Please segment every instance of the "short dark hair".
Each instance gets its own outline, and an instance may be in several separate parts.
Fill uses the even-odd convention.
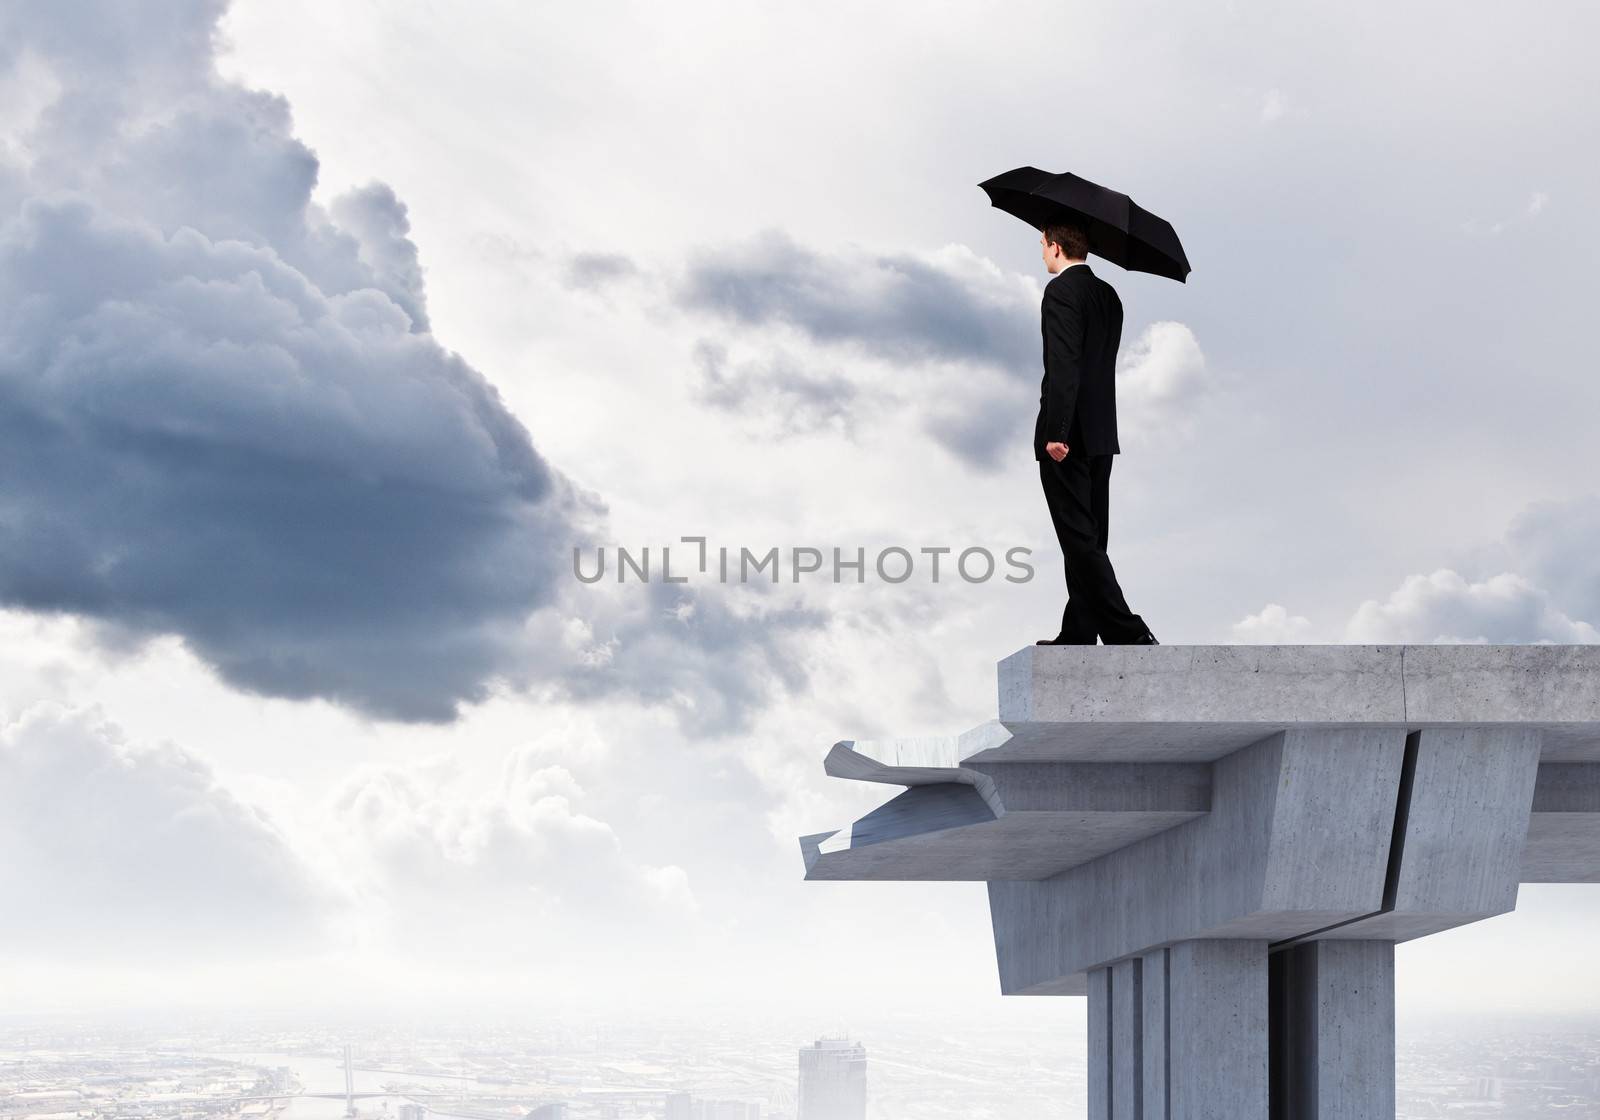
[[[1088,251],[1088,237],[1086,229],[1080,224],[1073,222],[1056,222],[1044,226],[1042,230],[1047,242],[1056,245],[1066,257],[1074,259],[1086,258]]]

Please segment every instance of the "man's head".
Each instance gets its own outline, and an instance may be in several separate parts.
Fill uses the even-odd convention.
[[[1046,225],[1041,232],[1040,241],[1043,259],[1049,272],[1056,273],[1069,264],[1084,260],[1088,252],[1088,235],[1083,226],[1075,223],[1065,222]]]

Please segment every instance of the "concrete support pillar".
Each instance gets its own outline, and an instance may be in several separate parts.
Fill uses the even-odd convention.
[[[1087,1092],[1089,1120],[1111,1120],[1112,1098],[1111,1047],[1113,1038],[1111,992],[1111,968],[1094,969],[1087,977],[1087,1059],[1088,1063]]]
[[[1267,942],[1256,940],[1199,940],[1176,943],[1169,951],[1170,1053],[1169,1091],[1171,1120],[1268,1120],[1268,1003]]]
[[[1395,1072],[1394,947],[1391,941],[1311,941],[1273,953],[1270,966],[1271,1120],[1395,1120]]]
[[[1142,1098],[1146,1116],[1163,1120],[1168,1118],[1170,1058],[1169,1043],[1170,1033],[1169,1010],[1169,949],[1160,949],[1144,955],[1141,970],[1143,1005],[1143,1083]]]
[[[1137,958],[1118,962],[1111,967],[1111,1025],[1112,1037],[1110,1070],[1111,1092],[1111,1120],[1143,1120],[1141,1101],[1143,1088],[1142,961]]]
[[[1093,971],[1089,978],[1089,1117],[1096,1120],[1267,1120],[1268,1022],[1267,942],[1256,940],[1201,940],[1185,942]]]

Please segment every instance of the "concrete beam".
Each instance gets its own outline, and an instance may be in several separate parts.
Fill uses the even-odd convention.
[[[803,838],[809,879],[1043,879],[1189,820],[1210,807],[1211,765],[1191,763],[1144,764],[980,762],[949,768],[888,767],[854,758],[854,744],[840,743],[827,756],[840,761],[834,770],[868,781],[969,786],[992,811],[958,819],[941,810],[941,796],[897,799],[848,828]],[[1540,763],[1517,877],[1524,883],[1600,883],[1600,763]],[[1015,820],[977,840],[944,834],[953,828],[996,821],[1006,813],[1058,813]],[[924,839],[860,856],[838,854],[891,840],[909,840]],[[899,814],[899,829],[882,827]]]
[[[803,838],[808,880],[945,880],[1042,879],[1201,816],[1211,807],[1211,768],[1200,764],[1159,765],[1054,763],[1041,765],[1004,763],[935,769],[902,766],[883,770],[877,761],[856,762],[849,743],[840,743],[828,755],[837,770],[866,770],[877,780],[889,772],[906,782],[908,789],[845,829]],[[930,782],[928,775],[944,775],[945,782]]]
[[[1569,744],[1594,743],[1600,714],[1600,645],[1417,645],[1404,647],[1403,660],[1406,720],[1418,724],[1448,723],[1465,724],[1516,723],[1554,730],[1556,750],[1545,753],[1551,761],[1579,761],[1564,748]],[[1561,735],[1564,726],[1572,735]]]
[[[1600,646],[1361,646],[1292,646],[1026,647],[999,663],[999,720],[1012,736],[965,760],[1212,761],[1287,726],[1426,726],[1518,724],[1543,730],[1545,761],[1600,761]]]
[[[918,771],[945,770],[959,766],[964,759],[1004,744],[1011,734],[996,720],[991,720],[958,735],[913,737],[879,740],[852,740],[835,744],[825,761],[825,771],[830,775],[860,780],[915,784]]]
[[[1381,913],[1321,934],[1329,938],[1408,940],[1514,910],[1539,768],[1542,732],[1513,726],[1508,728],[1428,728],[1409,736],[1393,855]]]
[[[1300,936],[1375,912],[1382,906],[1399,783],[1405,754],[1405,731],[1392,729],[1297,730],[1282,732],[1215,764],[1211,813],[1039,882],[990,881],[989,893],[1002,991],[1008,994],[1070,994],[1081,991],[1085,971],[1183,939],[1235,937],[1276,941]]]
[[[1212,767],[1202,763],[1135,764],[1125,763],[1080,763],[972,762],[961,769],[984,777],[1004,812],[1040,812],[1089,811],[1107,813],[1130,812],[1207,812],[1211,806]]]
[[[1600,763],[1543,762],[1539,767],[1528,831],[1521,859],[1520,880],[1525,883],[1600,883]]]
[[[998,670],[999,721],[1015,734],[1015,724],[1175,723],[1227,723],[1404,722],[1406,710],[1401,673],[1402,646],[1227,646],[1027,646],[999,662]]]

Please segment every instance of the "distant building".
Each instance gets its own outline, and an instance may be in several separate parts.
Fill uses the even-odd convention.
[[[732,1100],[696,1100],[687,1091],[668,1092],[662,1099],[662,1120],[762,1120],[762,1107],[761,1103]]]
[[[426,1105],[413,1102],[407,1102],[400,1105],[398,1112],[398,1120],[428,1120],[429,1110]]]
[[[841,1039],[822,1039],[799,1051],[798,1120],[866,1120],[866,1050],[861,1044]]]
[[[709,1100],[696,1103],[693,1120],[761,1120],[761,1105],[757,1103],[731,1100]]]
[[[528,1113],[525,1120],[566,1120],[568,1113],[568,1108],[566,1102],[551,1102],[537,1107]]]

